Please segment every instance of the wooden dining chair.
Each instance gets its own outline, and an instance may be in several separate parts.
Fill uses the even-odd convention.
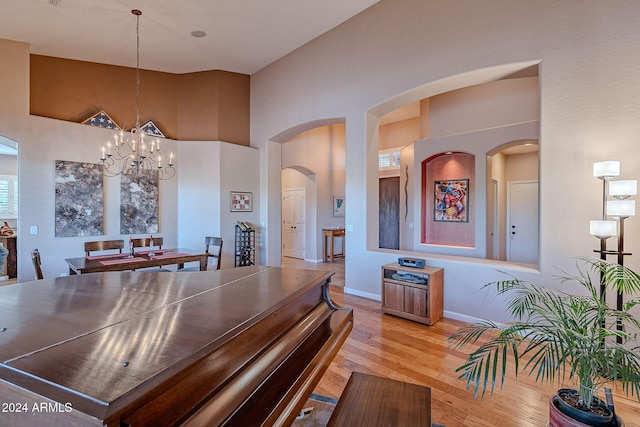
[[[140,238],[132,239],[134,251],[135,254],[135,248],[145,248],[156,249],[161,250],[163,245],[163,237],[153,237],[153,245],[151,245],[151,238],[146,237]],[[167,269],[163,268],[153,267],[151,268],[138,270],[136,271],[155,272],[171,272],[172,270]]]
[[[31,256],[35,271],[36,276],[36,280],[41,280],[44,278],[43,275],[41,268],[41,258],[40,253],[38,249],[35,249],[31,251]]]
[[[104,241],[93,241],[84,243],[84,248],[86,256],[90,256],[91,252],[94,252],[110,250],[118,250],[121,254],[124,247],[124,240],[106,240]]]
[[[216,259],[216,266],[215,270],[219,270],[221,266],[221,258],[223,243],[223,239],[219,237],[215,237],[207,236],[205,239],[205,253],[207,253],[209,257]],[[191,267],[187,268],[179,269],[178,272],[187,272],[200,271],[199,267]],[[212,262],[207,265],[212,266]]]
[[[151,239],[146,237],[142,238],[132,239],[134,249],[137,248],[157,248],[161,251],[163,244],[163,237],[153,237],[153,247],[151,244]]]

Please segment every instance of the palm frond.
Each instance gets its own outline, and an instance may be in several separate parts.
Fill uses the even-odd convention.
[[[584,266],[577,265],[577,274],[563,272],[559,278],[562,284],[571,283],[580,285],[587,293],[576,295],[523,281],[511,276],[506,279],[485,284],[483,288],[506,298],[506,310],[516,320],[503,326],[487,321],[465,326],[449,337],[452,348],[460,349],[468,345],[480,345],[468,355],[467,359],[456,371],[466,382],[467,389],[474,388],[474,399],[479,395],[483,397],[488,389],[491,394],[504,384],[509,364],[513,361],[516,377],[521,369],[540,383],[560,382],[567,377],[578,379],[585,403],[590,402],[591,393],[612,379],[619,384],[627,394],[635,395],[640,402],[640,357],[636,331],[640,331],[640,321],[630,311],[640,304],[640,297],[628,299],[621,310],[612,309],[599,295],[599,283],[628,294],[640,291],[640,275],[622,266],[593,258],[583,258]]]

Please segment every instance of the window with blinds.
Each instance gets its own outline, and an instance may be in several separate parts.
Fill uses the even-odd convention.
[[[0,175],[0,218],[4,219],[17,218],[18,212],[18,190],[17,177],[15,176]]]
[[[379,150],[379,170],[386,170],[399,169],[400,165],[400,148],[393,148],[395,149]]]

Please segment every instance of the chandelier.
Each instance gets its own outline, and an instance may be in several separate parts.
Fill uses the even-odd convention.
[[[110,139],[102,148],[102,155],[100,159],[104,176],[112,177],[124,174],[137,175],[157,173],[159,179],[164,180],[173,178],[175,171],[173,160],[173,153],[170,153],[165,166],[162,165],[161,146],[160,139],[145,134],[140,125],[140,108],[139,104],[140,86],[140,39],[139,22],[142,11],[135,9],[131,11],[136,17],[136,118],[135,127],[128,132],[121,130],[115,132],[113,143]]]

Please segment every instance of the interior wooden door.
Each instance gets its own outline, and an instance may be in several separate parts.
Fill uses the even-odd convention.
[[[508,257],[507,261],[534,264],[538,264],[538,251],[539,247],[538,240],[539,229],[538,224],[538,182],[534,181],[508,182],[508,233],[507,237]]]
[[[288,189],[283,191],[282,217],[283,221],[282,235],[283,249],[283,255],[289,257],[304,259],[305,239],[305,189]]]
[[[379,181],[379,248],[399,249],[400,201],[400,177],[391,177],[389,178],[381,178]]]

